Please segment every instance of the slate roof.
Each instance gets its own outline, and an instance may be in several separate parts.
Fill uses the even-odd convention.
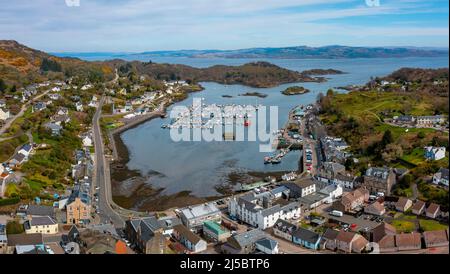
[[[35,216],[47,216],[54,217],[55,213],[54,212],[54,208],[50,206],[36,205],[29,205],[26,211],[27,216],[28,215]]]
[[[253,230],[242,233],[231,237],[228,242],[230,243],[230,240],[234,240],[238,245],[236,248],[240,249],[246,246],[248,246],[263,238],[265,238],[265,233],[261,230],[257,229],[253,229]]]
[[[186,239],[194,245],[201,241],[201,238],[197,235],[195,234],[191,231],[185,226],[181,224],[174,226],[174,230],[178,232],[182,237]]]
[[[274,240],[268,238],[264,238],[257,241],[256,240],[256,244],[260,245],[270,250],[274,250],[278,246],[278,242]]]
[[[35,234],[12,234],[8,235],[8,246],[25,245],[39,245],[43,244],[43,239],[42,234],[38,233],[33,233]]]
[[[328,228],[322,236],[324,238],[328,240],[335,240],[337,237],[339,233],[339,231],[337,230],[333,230],[335,229]]]
[[[309,243],[315,243],[320,239],[320,235],[314,232],[304,228],[298,227],[293,233],[293,237],[300,239]]]
[[[32,218],[29,222],[31,226],[37,226],[48,225],[52,225],[56,224],[55,220],[48,216],[39,216],[37,217],[32,217]]]

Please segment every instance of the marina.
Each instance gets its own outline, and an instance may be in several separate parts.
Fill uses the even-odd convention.
[[[262,105],[230,104],[211,104],[209,105],[204,102],[206,98],[201,98],[201,104],[197,105],[193,104],[182,113],[178,113],[177,117],[173,118],[169,124],[163,124],[160,128],[167,129],[180,129],[187,128],[192,129],[196,128],[199,129],[213,129],[219,126],[225,127],[226,126],[241,126],[248,127],[252,124],[250,119],[255,117]]]

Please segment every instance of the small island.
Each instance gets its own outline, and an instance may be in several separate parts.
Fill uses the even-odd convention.
[[[293,95],[297,95],[304,94],[310,92],[310,90],[300,86],[293,86],[288,88],[283,91],[282,90],[282,94],[289,96]]]
[[[257,92],[248,92],[246,93],[238,95],[241,96],[253,96],[261,98],[265,98],[269,95]]]

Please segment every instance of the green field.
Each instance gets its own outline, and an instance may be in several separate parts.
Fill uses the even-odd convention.
[[[332,105],[338,107],[344,114],[362,119],[379,120],[383,117],[378,114],[383,111],[389,110],[392,115],[396,115],[407,112],[412,115],[433,115],[432,105],[425,102],[416,96],[412,94],[389,92],[376,92],[351,92],[347,94],[338,94],[334,96]]]
[[[401,160],[405,161],[414,165],[417,165],[425,161],[426,160],[424,156],[424,149],[419,147],[412,150],[411,153],[404,155],[401,158]]]
[[[448,226],[441,224],[438,222],[434,220],[421,220],[419,221],[420,227],[423,231],[428,231],[443,230],[448,229]]]
[[[407,233],[412,232],[416,230],[415,224],[412,222],[404,220],[393,220],[391,224],[391,225],[395,227],[397,231],[397,233]]]

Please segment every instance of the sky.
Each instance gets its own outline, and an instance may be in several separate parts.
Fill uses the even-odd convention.
[[[40,0],[36,1],[24,0],[0,0],[0,39],[12,39],[31,47],[50,52],[138,52],[160,50],[199,49],[237,49],[258,47],[313,46],[336,45],[361,46],[397,46],[442,47],[449,48],[449,0],[443,0]]]

